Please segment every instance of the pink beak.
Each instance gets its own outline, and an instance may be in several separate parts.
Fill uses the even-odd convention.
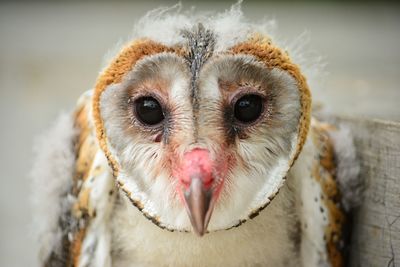
[[[185,154],[183,165],[183,175],[180,182],[184,185],[182,190],[184,197],[186,209],[194,231],[197,235],[202,236],[206,233],[207,229],[213,210],[215,201],[214,192],[212,186],[214,179],[212,173],[212,166],[208,150],[202,149],[195,149]]]

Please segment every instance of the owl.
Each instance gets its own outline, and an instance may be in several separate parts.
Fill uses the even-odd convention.
[[[92,89],[84,93],[71,113],[62,116],[45,137],[34,169],[39,257],[41,266],[304,266],[344,266],[345,262],[348,202],[346,197],[351,189],[345,182],[356,178],[357,168],[351,137],[345,130],[311,116],[311,95],[306,77],[287,51],[276,44],[268,34],[268,28],[264,23],[253,24],[245,20],[238,5],[229,10],[213,16],[194,16],[169,10],[160,10],[150,13],[138,22],[134,35],[106,64]]]

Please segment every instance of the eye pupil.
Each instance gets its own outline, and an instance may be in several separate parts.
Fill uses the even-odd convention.
[[[135,108],[136,114],[139,120],[143,123],[149,125],[155,125],[163,121],[164,119],[163,109],[159,103],[155,98],[151,97],[141,97],[135,101]]]
[[[263,106],[263,102],[261,97],[257,95],[253,94],[250,94],[243,96],[240,99],[239,98],[235,104],[234,109],[234,115],[237,120],[243,123],[249,123],[253,122],[259,118],[262,112]]]

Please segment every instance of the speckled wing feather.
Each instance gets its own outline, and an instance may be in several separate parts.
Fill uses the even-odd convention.
[[[316,154],[313,160],[311,171],[312,179],[314,179],[320,187],[320,197],[315,197],[314,202],[319,203],[318,211],[322,217],[322,221],[324,226],[323,235],[323,240],[326,246],[326,257],[331,267],[337,267],[344,266],[345,262],[344,253],[345,253],[344,240],[346,238],[345,231],[347,222],[346,215],[341,200],[341,193],[337,178],[337,168],[336,157],[334,147],[334,143],[330,135],[333,131],[340,131],[335,126],[313,120],[311,126],[311,140],[316,148]]]
[[[79,101],[75,113],[75,126],[78,131],[75,143],[76,160],[72,186],[67,197],[72,198],[71,206],[67,209],[65,214],[61,214],[59,222],[61,229],[63,229],[62,244],[62,249],[61,253],[52,253],[45,264],[47,266],[111,266],[111,260],[109,254],[110,237],[106,226],[106,222],[112,207],[114,200],[115,193],[114,183],[111,172],[104,155],[99,148],[96,136],[93,127],[91,116],[91,101],[92,95],[90,90],[82,96]]]

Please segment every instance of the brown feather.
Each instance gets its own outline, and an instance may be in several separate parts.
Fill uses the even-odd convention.
[[[341,196],[339,188],[336,179],[336,165],[332,141],[328,133],[335,130],[333,126],[326,124],[316,122],[313,126],[313,140],[312,140],[318,149],[319,154],[314,164],[313,172],[313,176],[321,186],[323,195],[321,197],[327,209],[325,211],[321,206],[321,212],[325,212],[329,223],[326,228],[324,238],[325,239],[328,257],[332,267],[339,267],[344,266],[343,246],[342,245],[344,237],[344,227],[346,223],[346,218],[343,207],[340,202]]]

